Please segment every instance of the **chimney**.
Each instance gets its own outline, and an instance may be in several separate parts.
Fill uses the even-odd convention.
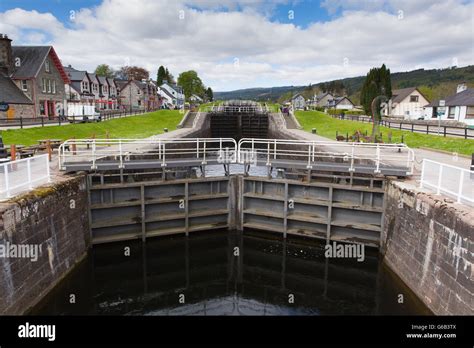
[[[11,41],[6,34],[0,34],[0,72],[5,74],[8,76],[12,73],[13,67]]]
[[[456,93],[459,93],[465,91],[467,88],[467,86],[465,82],[461,82],[463,83],[458,84],[457,88]]]

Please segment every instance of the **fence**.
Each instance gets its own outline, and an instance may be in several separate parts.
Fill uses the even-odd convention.
[[[164,167],[176,165],[184,166],[195,165],[202,165],[218,163],[227,164],[235,162],[237,145],[235,140],[231,138],[192,138],[166,139],[73,139],[65,141],[59,148],[59,167],[62,171],[71,168],[79,168],[86,170],[107,168],[111,169]]]
[[[442,125],[438,125],[426,123],[404,122],[387,118],[383,118],[380,123],[380,125],[388,128],[420,133],[429,134],[443,135],[444,137],[448,136],[453,136],[462,137],[466,139],[474,138],[474,128]],[[344,115],[330,115],[331,117],[343,120],[357,121],[360,122],[372,123],[372,118],[364,115],[351,115],[348,114]]]
[[[22,159],[1,164],[0,167],[0,199],[8,198],[21,192],[29,190],[44,183],[49,182],[50,178],[49,158],[48,154]]]
[[[324,167],[324,162],[333,164],[331,168],[345,168],[350,172],[357,172],[363,170],[374,173],[386,173],[395,169],[401,175],[409,175],[413,174],[414,158],[414,151],[403,144],[359,143],[355,142],[345,143],[326,141],[317,141],[270,139],[260,139],[242,138],[238,144],[239,162],[244,164],[254,162],[262,158],[266,166],[295,166],[299,163],[310,169],[320,169]]]
[[[134,110],[130,111],[124,110],[116,110],[112,111],[102,111],[96,116],[88,115],[90,116],[64,116],[46,117],[42,116],[34,117],[25,117],[21,116],[10,119],[0,119],[0,127],[18,127],[23,128],[29,126],[40,126],[42,127],[50,125],[59,125],[73,123],[78,123],[90,121],[103,121],[118,118],[137,115],[155,111],[156,110]]]
[[[423,159],[420,187],[432,190],[438,194],[443,194],[455,199],[459,203],[468,204],[466,205],[474,206],[474,171],[472,171],[458,167],[445,164],[426,159]]]

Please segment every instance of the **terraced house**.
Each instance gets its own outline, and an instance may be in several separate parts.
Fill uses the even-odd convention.
[[[160,107],[161,103],[161,98],[159,98],[156,85],[152,80],[144,80],[140,81],[136,80],[116,80],[117,92],[119,95],[121,108],[127,110],[154,110]]]

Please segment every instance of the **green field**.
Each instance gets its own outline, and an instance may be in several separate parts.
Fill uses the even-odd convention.
[[[277,113],[279,110],[280,104],[276,103],[266,103],[268,107],[272,113]]]
[[[199,107],[199,111],[203,112],[208,110],[207,109],[211,107],[212,106],[221,104],[220,103],[220,101],[213,101],[215,102],[210,102],[201,104]]]
[[[423,147],[459,153],[460,154],[471,155],[474,151],[474,140],[468,140],[458,137],[445,137],[434,135],[428,135],[420,133],[413,133],[409,131],[401,131],[384,127],[380,127],[384,142],[388,142],[388,135],[391,131],[392,137],[392,143],[397,143],[401,142],[402,134],[404,143],[413,148],[418,148]],[[354,121],[343,120],[335,119],[324,113],[316,111],[296,111],[295,114],[299,122],[305,131],[310,131],[316,127],[317,134],[327,138],[335,140],[337,131],[339,135],[347,136],[346,134],[352,135],[358,130],[365,134],[366,130],[370,136],[372,129],[372,124]]]
[[[177,110],[161,110],[138,116],[132,116],[114,119],[97,123],[91,123],[71,124],[60,126],[49,126],[24,129],[5,130],[1,131],[4,144],[31,145],[38,144],[38,140],[45,139],[58,139],[65,140],[75,137],[75,139],[96,137],[97,138],[105,138],[108,131],[110,138],[144,138],[159,134],[164,132],[163,128],[168,128],[169,131],[174,130],[180,121],[183,115]]]

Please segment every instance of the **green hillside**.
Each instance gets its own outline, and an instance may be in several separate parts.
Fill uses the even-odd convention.
[[[402,88],[415,86],[419,87],[422,93],[430,100],[444,98],[455,93],[457,84],[461,82],[466,82],[469,87],[474,87],[474,65],[460,68],[432,69],[427,70],[421,69],[405,72],[391,73],[392,85],[392,89]],[[324,82],[308,86],[287,86],[267,88],[258,88],[244,89],[226,92],[214,92],[215,99],[225,100],[234,99],[250,99],[264,101],[281,101],[296,93],[302,93],[305,97],[309,97],[320,90],[321,85],[324,83],[328,84],[336,82],[342,82],[345,88],[345,93],[352,99],[354,103],[358,104],[360,92],[365,76],[348,78]]]

